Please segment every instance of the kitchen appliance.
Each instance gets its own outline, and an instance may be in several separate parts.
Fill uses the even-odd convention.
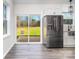
[[[63,46],[63,16],[61,15],[47,15],[43,17],[43,45],[44,45],[49,48],[62,48]]]

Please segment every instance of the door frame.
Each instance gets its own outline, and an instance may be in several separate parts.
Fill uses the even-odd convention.
[[[16,44],[42,44],[42,17],[41,14],[17,14],[15,15],[15,29],[16,29],[15,33],[16,32]],[[17,20],[16,19],[17,16],[28,16],[28,17],[33,15],[34,16],[34,15],[39,15],[40,16],[40,42],[30,42],[28,41],[28,42],[17,42],[17,26],[16,25],[17,24]],[[28,24],[29,24],[29,20],[28,20]],[[28,25],[28,27],[30,26]],[[28,18],[28,19],[30,19]],[[28,37],[30,37],[28,36]],[[28,39],[29,40],[29,39]]]

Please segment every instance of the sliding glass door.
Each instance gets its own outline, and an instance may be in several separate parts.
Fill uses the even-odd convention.
[[[28,16],[17,16],[17,42],[28,42]]]
[[[17,18],[17,42],[40,42],[40,20],[41,20],[39,15],[31,15],[27,16],[17,16],[16,20]]]
[[[40,42],[40,16],[32,15],[34,16],[29,17],[31,18],[29,22],[29,33],[30,31],[29,38],[29,42]]]

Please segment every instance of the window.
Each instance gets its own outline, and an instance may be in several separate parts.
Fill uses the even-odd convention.
[[[4,3],[3,5],[3,34],[7,34],[7,17],[6,19],[7,13],[7,7]]]
[[[72,19],[73,16],[68,12],[63,12],[63,14],[64,18],[63,16],[64,20],[63,23],[66,24],[73,24],[73,17]]]
[[[8,33],[9,29],[8,31],[9,24],[7,23],[9,23],[9,19],[10,15],[9,16],[10,12],[10,9],[9,11],[8,5],[5,1],[3,4],[3,35],[10,34]]]

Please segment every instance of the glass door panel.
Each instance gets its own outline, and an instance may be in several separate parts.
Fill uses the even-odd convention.
[[[30,16],[29,27],[29,42],[40,42],[40,16]]]
[[[28,42],[28,16],[17,16],[17,42]]]

